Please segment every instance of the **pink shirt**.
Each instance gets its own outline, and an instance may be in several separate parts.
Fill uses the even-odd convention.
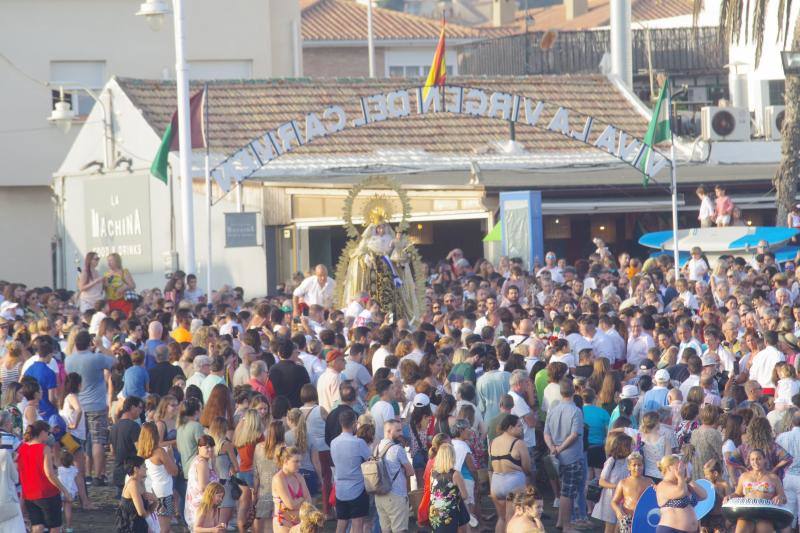
[[[716,205],[716,215],[719,216],[731,215],[733,208],[733,204],[729,196],[724,196],[720,197],[717,197],[715,201]]]

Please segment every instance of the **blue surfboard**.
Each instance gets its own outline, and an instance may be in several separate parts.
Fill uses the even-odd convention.
[[[633,519],[631,525],[631,531],[637,533],[654,533],[659,522],[660,518],[660,510],[658,506],[655,489],[651,486],[644,491],[641,496],[634,511]]]
[[[631,530],[635,533],[654,533],[660,520],[660,509],[657,502],[655,487],[648,487],[641,496],[634,511],[633,520],[631,526]],[[698,502],[694,507],[697,518],[699,520],[706,516],[713,508],[715,501],[715,491],[713,485],[709,480],[701,479],[696,482],[706,491],[706,498]]]
[[[709,481],[705,479],[700,479],[695,482],[706,491],[706,498],[698,502],[694,507],[697,518],[699,520],[706,516],[714,507],[715,499],[715,490],[713,484]]]
[[[754,250],[759,241],[764,240],[772,247],[782,244],[798,234],[798,230],[784,227],[754,226],[737,226],[733,227],[718,227],[682,229],[678,231],[678,251],[689,252],[693,246],[698,246],[706,253],[726,253],[750,249]],[[646,247],[664,250],[674,250],[673,234],[671,230],[648,233],[639,238],[639,244]]]

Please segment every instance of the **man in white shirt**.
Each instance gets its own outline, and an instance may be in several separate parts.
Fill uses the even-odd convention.
[[[380,399],[369,409],[375,423],[375,442],[379,442],[379,440],[384,438],[383,428],[385,422],[396,418],[394,410],[390,402],[393,388],[392,382],[387,379],[376,381],[375,386],[376,391]]]
[[[411,334],[411,339],[414,345],[414,349],[407,355],[404,358],[415,362],[419,366],[424,355],[424,351],[427,341],[427,336],[423,330],[417,330]]]
[[[598,327],[611,341],[614,348],[614,354],[615,360],[620,360],[624,357],[626,350],[626,342],[615,328],[613,319],[607,315],[600,315],[598,323]]]
[[[332,350],[327,353],[326,359],[328,367],[325,371],[319,378],[317,384],[317,392],[319,406],[328,412],[332,411],[336,402],[340,400],[340,387],[342,380],[342,373],[346,365],[344,353],[339,350]]]
[[[677,326],[676,330],[677,336],[680,341],[677,359],[682,360],[683,352],[686,348],[690,347],[695,350],[695,354],[700,355],[704,352],[699,341],[692,336],[692,329],[690,325],[685,323],[682,323]]]
[[[720,331],[714,326],[704,328],[704,336],[708,348],[703,355],[704,357],[711,352],[716,353],[723,371],[727,372],[729,377],[733,377],[735,373],[735,357],[728,349],[721,345],[722,335]]]
[[[766,347],[755,355],[750,364],[749,377],[759,383],[766,394],[770,393],[769,388],[774,392],[775,384],[772,380],[772,375],[775,364],[786,360],[785,355],[777,349],[778,339],[778,334],[774,331],[769,330],[763,333],[763,337]]]
[[[655,341],[649,334],[643,331],[641,319],[637,318],[632,321],[631,326],[631,333],[628,341],[626,355],[626,361],[637,367],[642,360],[647,359],[647,353],[649,349],[655,346]]]
[[[291,340],[298,349],[298,358],[305,368],[309,376],[311,383],[316,386],[320,375],[325,372],[327,365],[317,356],[307,352],[307,346],[308,338],[303,332],[298,332],[292,336]]]
[[[698,217],[701,228],[710,227],[714,226],[715,214],[715,207],[703,186],[699,186],[696,190],[696,194],[700,200],[700,207]]]
[[[555,252],[550,251],[546,253],[545,260],[545,266],[537,272],[537,276],[541,275],[543,271],[547,271],[550,273],[552,281],[557,284],[564,284],[564,278],[561,268],[557,266],[557,257]]]
[[[206,355],[198,355],[193,361],[194,373],[187,379],[186,386],[194,385],[200,388],[204,379],[210,372],[211,358]]]
[[[509,394],[515,403],[510,413],[521,418],[523,429],[523,439],[531,457],[531,464],[533,464],[536,443],[535,432],[535,427],[538,421],[538,415],[532,410],[531,405],[535,405],[535,391],[531,380],[525,370],[517,369],[512,372],[510,379],[510,389]]]
[[[690,372],[690,376],[681,384],[679,388],[684,402],[685,402],[690,389],[695,386],[699,386],[700,382],[700,376],[703,366],[701,358],[695,355],[696,356],[690,356],[687,362],[688,371]]]
[[[378,334],[378,341],[381,346],[374,352],[371,364],[373,374],[380,368],[385,367],[385,360],[388,355],[392,355],[391,346],[393,338],[393,332],[391,328],[384,326],[379,329]]]
[[[529,345],[533,343],[533,339],[532,335],[533,331],[533,322],[529,319],[521,319],[516,329],[515,334],[510,336],[506,339],[512,350],[521,344]]]
[[[606,357],[612,364],[615,362],[614,349],[611,339],[597,329],[597,323],[593,317],[588,315],[581,318],[579,325],[580,332],[584,339],[589,342],[596,357]]]
[[[315,267],[314,275],[307,278],[293,291],[293,298],[294,316],[300,316],[300,298],[302,298],[304,303],[309,306],[316,304],[328,308],[332,306],[335,287],[335,281],[328,277],[327,267],[320,264]]]

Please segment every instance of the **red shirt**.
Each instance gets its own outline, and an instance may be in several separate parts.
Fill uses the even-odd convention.
[[[242,472],[247,472],[252,470],[253,464],[254,453],[256,445],[265,439],[261,437],[255,442],[236,449],[239,455],[239,470]]]
[[[22,495],[25,500],[36,500],[48,498],[59,495],[59,489],[49,481],[45,473],[44,466],[44,452],[45,444],[35,443],[23,443],[18,450],[18,458],[17,460],[20,480],[22,487]]]

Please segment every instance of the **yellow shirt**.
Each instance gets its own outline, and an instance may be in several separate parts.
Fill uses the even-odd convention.
[[[186,342],[191,343],[192,339],[192,333],[184,327],[180,326],[171,333],[171,337],[178,343],[182,343]]]

